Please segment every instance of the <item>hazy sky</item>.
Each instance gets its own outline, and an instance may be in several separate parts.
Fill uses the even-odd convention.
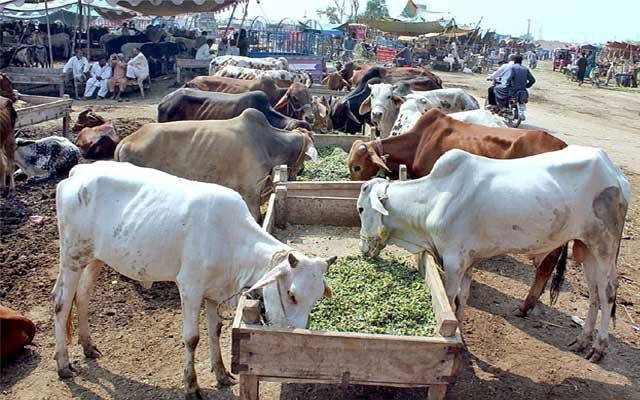
[[[494,29],[503,34],[522,35],[527,31],[527,19],[532,19],[532,33],[538,38],[549,40],[554,39],[575,42],[605,42],[609,40],[640,40],[640,0],[619,0],[608,2],[592,0],[532,0],[528,1],[466,0],[421,0],[426,3],[428,10],[448,12],[460,23],[477,23],[480,17],[484,17],[480,27]],[[317,18],[315,11],[332,3],[332,0],[260,0],[260,6],[255,0],[250,0],[249,17],[265,16],[272,20],[278,20],[286,17],[300,19],[306,14],[308,18]],[[406,0],[386,0],[392,16],[396,16],[406,3]],[[362,12],[367,0],[360,0]],[[235,15],[241,14],[238,10]]]

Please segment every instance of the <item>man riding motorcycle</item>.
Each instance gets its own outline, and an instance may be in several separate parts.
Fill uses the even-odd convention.
[[[508,63],[504,62],[501,64],[499,68],[487,77],[487,80],[492,81],[492,85],[488,89],[488,93],[487,102],[489,106],[493,107],[497,107],[494,91],[495,86],[501,82],[502,78],[508,69],[514,64],[513,59],[515,55],[510,55]]]
[[[526,104],[528,101],[528,94],[527,89],[531,87],[535,83],[535,79],[528,67],[522,66],[523,57],[517,54],[514,58],[514,63],[511,67],[507,69],[499,84],[495,85],[494,92],[497,105],[502,109],[507,107],[507,101],[511,99],[515,100],[520,105],[519,110],[519,117],[522,122],[525,118]]]

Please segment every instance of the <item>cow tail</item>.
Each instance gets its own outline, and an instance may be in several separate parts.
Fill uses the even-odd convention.
[[[617,269],[618,261],[619,254],[623,235],[625,222],[625,218],[622,218],[622,222],[620,230],[615,260],[614,268]],[[614,294],[613,304],[610,316],[613,322],[614,329],[616,325],[617,300],[617,280],[616,283]]]
[[[568,242],[562,248],[561,253],[556,263],[555,271],[556,271],[552,280],[550,291],[551,305],[555,304],[559,296],[560,289],[564,281],[567,263],[568,255]]]
[[[120,153],[124,148],[126,145],[126,143],[122,143],[121,141],[116,147],[114,153],[114,161],[122,161]]]
[[[77,307],[76,295],[74,295],[71,306],[69,309],[69,313],[67,317],[66,326],[66,339],[67,345],[71,345],[73,336],[74,331],[73,320],[73,310],[74,306]]]

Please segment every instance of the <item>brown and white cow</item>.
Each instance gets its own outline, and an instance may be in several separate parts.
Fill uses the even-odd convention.
[[[14,190],[14,182],[13,175],[15,160],[15,141],[14,130],[17,114],[13,106],[13,102],[9,99],[4,97],[0,97],[0,191],[3,196],[8,195],[9,191]]]

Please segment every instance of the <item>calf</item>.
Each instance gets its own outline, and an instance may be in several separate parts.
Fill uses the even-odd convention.
[[[79,132],[83,129],[89,127],[94,127],[102,125],[107,122],[103,117],[94,112],[91,108],[87,108],[79,113],[77,120],[72,129],[73,132]]]
[[[194,355],[199,339],[199,322],[201,303],[205,301],[211,361],[211,368],[220,384],[232,384],[233,379],[223,364],[219,341],[222,324],[217,309],[241,293],[262,289],[267,318],[274,327],[305,328],[313,304],[324,295],[329,296],[330,290],[322,275],[335,260],[308,257],[280,242],[261,228],[253,219],[240,195],[232,190],[222,186],[186,180],[153,169],[137,167],[127,163],[101,161],[88,165],[80,165],[72,170],[69,178],[59,183],[56,193],[56,207],[60,237],[60,271],[53,290],[56,345],[55,356],[59,378],[73,377],[67,349],[67,337],[72,334],[67,327],[74,301],[78,311],[78,337],[86,357],[93,358],[102,355],[91,339],[88,320],[89,295],[100,271],[105,264],[129,278],[143,282],[174,281],[180,293],[183,321],[184,359],[184,383],[187,398],[202,398],[194,366]]]
[[[340,72],[334,72],[329,74],[323,79],[322,84],[325,84],[329,90],[337,90],[337,91],[346,89],[347,91],[351,89],[351,83],[344,79]]]
[[[5,360],[11,358],[21,349],[32,342],[36,332],[36,328],[32,321],[13,310],[0,305],[0,359]]]
[[[397,244],[413,253],[427,252],[446,272],[446,293],[460,322],[468,298],[472,279],[471,269],[477,261],[508,253],[526,254],[536,258],[543,258],[562,247],[554,285],[559,291],[567,261],[567,242],[574,240],[574,259],[583,263],[589,290],[589,309],[583,330],[575,342],[579,351],[586,349],[591,343],[599,307],[601,311],[601,322],[598,337],[586,357],[598,362],[603,356],[608,344],[609,319],[614,316],[617,285],[616,266],[624,223],[630,197],[630,186],[623,174],[600,149],[578,146],[570,146],[562,150],[514,160],[493,160],[458,150],[451,150],[438,160],[429,175],[417,180],[391,183],[383,179],[375,179],[363,184],[357,203],[361,221],[360,248],[364,254],[375,257],[389,243]]]
[[[109,122],[95,127],[86,127],[81,130],[76,140],[76,143],[81,150],[84,158],[96,160],[101,159],[113,159],[115,148],[120,141],[120,137],[117,134],[113,124]]]
[[[15,143],[14,128],[17,117],[17,114],[13,106],[13,102],[5,97],[0,97],[0,190],[3,196],[7,196],[9,192],[14,189],[14,183],[13,174],[15,159]],[[0,82],[4,81],[4,74],[0,78]]]
[[[80,150],[70,141],[63,137],[55,136],[51,136],[37,140],[29,140],[18,138],[16,140],[15,161],[19,169],[16,174],[26,174],[32,182],[37,182],[49,179],[56,176],[63,176],[67,174],[72,167],[79,163],[80,155]]]

